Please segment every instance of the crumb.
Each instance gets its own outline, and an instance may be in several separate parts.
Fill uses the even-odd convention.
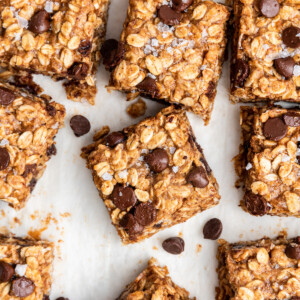
[[[141,116],[145,114],[147,107],[145,102],[140,98],[139,97],[138,101],[128,106],[126,110],[129,115],[133,118],[136,118]]]
[[[155,246],[153,246],[152,248],[153,250],[157,250],[159,249]]]
[[[7,235],[11,234],[10,233],[10,232],[7,227],[3,226],[1,226],[0,229],[0,234]]]
[[[102,128],[95,133],[93,137],[93,141],[95,141],[95,142],[99,140],[109,133],[110,131],[110,130],[109,126],[103,126]]]
[[[244,234],[240,234],[239,237],[239,238],[243,238]]]
[[[4,217],[6,216],[5,212],[2,208],[1,212],[1,216]]]
[[[71,215],[71,213],[67,212],[63,213],[60,213],[60,216],[64,218],[70,217]]]
[[[16,217],[14,217],[14,221],[15,223],[20,225],[21,223],[20,219],[19,219]]]
[[[178,236],[182,238],[183,237],[183,233],[181,231],[180,233],[179,231]]]
[[[254,232],[254,229],[251,229],[250,232]]]
[[[202,245],[201,244],[197,244],[196,247],[196,254],[200,253],[202,249]]]

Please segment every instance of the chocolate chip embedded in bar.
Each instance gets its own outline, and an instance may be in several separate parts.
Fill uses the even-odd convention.
[[[52,279],[51,279],[53,256],[53,244],[46,241],[38,241],[30,239],[26,239],[11,237],[0,235],[0,286],[1,284],[0,295],[0,299],[25,299],[39,300],[50,299],[47,298],[50,293]]]
[[[245,192],[241,205],[244,210],[254,215],[261,216],[267,214],[281,216],[293,216],[300,217],[300,162],[299,157],[300,147],[299,143],[300,139],[300,110],[296,109],[286,109],[278,107],[270,108],[264,107],[260,108],[256,107],[241,107],[241,111],[242,143],[240,147],[240,153],[235,159],[235,165],[236,171],[239,177],[239,181],[243,183]]]
[[[218,269],[219,285],[217,292],[216,300],[239,299],[247,299],[251,300],[262,299],[287,299],[296,300],[300,298],[299,286],[300,282],[299,274],[300,270],[299,266],[300,262],[300,250],[299,237],[292,239],[286,239],[284,235],[273,240],[266,237],[258,241],[240,242],[231,244],[221,239],[217,256],[219,263]]]
[[[54,139],[58,131],[63,125],[65,110],[63,106],[53,101],[51,102],[43,98],[32,95],[25,91],[9,84],[0,81],[0,113],[1,117],[0,136],[0,199],[7,202],[16,209],[23,208],[37,181],[42,175],[46,167],[46,163],[50,158],[50,156],[55,155],[56,151]]]
[[[119,132],[113,132],[101,138],[93,144],[84,148],[82,155],[87,161],[87,167],[92,170],[95,184],[109,212],[113,224],[116,228],[124,244],[138,242],[149,237],[163,229],[185,221],[194,215],[219,203],[218,185],[210,169],[207,171],[207,164],[201,149],[196,143],[188,120],[183,110],[171,106],[159,112],[156,116],[148,118],[137,124],[124,129]]]
[[[214,103],[217,83],[220,77],[224,51],[226,46],[226,28],[230,13],[225,6],[211,1],[189,0],[166,1],[160,0],[148,3],[143,0],[130,0],[128,13],[121,36],[120,42],[109,40],[104,44],[103,51],[105,55],[104,63],[107,69],[112,71],[109,90],[117,90],[127,92],[129,98],[138,94],[142,94],[160,101],[183,105],[186,109],[198,114],[208,123]]]
[[[233,45],[231,69],[231,94],[230,99],[234,102],[281,101],[300,102],[300,62],[299,58],[300,36],[300,25],[299,10],[295,0],[287,1],[270,0],[248,1],[234,0],[234,25],[235,31],[233,39]]]
[[[54,79],[67,79],[65,86],[68,98],[77,101],[85,99],[93,105],[96,92],[95,81],[95,74],[100,58],[100,47],[104,38],[109,0],[44,0],[40,1],[36,0],[20,1],[7,0],[0,2],[0,17],[1,21],[0,40],[0,62],[1,66],[9,69],[20,70],[27,72],[39,73],[50,76]]]
[[[133,282],[126,286],[125,290],[121,294],[116,300],[144,299],[173,299],[184,300],[195,299],[189,297],[189,293],[184,289],[175,284],[170,277],[167,267],[160,267],[155,259],[151,258],[148,263],[148,267],[141,273],[138,276]]]

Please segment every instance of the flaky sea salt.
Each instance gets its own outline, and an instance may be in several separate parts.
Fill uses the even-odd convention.
[[[156,79],[156,76],[151,73],[147,73],[147,77],[149,77],[153,79]]]
[[[106,172],[102,175],[102,179],[104,180],[111,181],[113,179],[112,175],[107,172]]]
[[[288,155],[284,155],[282,159],[283,162],[286,162],[290,161],[290,157]]]
[[[250,170],[252,168],[252,164],[250,163],[248,163],[245,168],[246,170]]]
[[[0,145],[0,146],[4,146],[9,144],[9,141],[8,140],[4,138],[4,139],[1,140]]]
[[[19,25],[21,28],[27,28],[28,26],[28,21],[24,18],[20,16],[16,13],[15,15]]]
[[[21,277],[25,275],[27,268],[27,264],[24,264],[20,265],[22,264],[17,264],[15,268],[15,273],[20,276],[21,276]]]
[[[53,13],[53,2],[51,1],[46,1],[45,6],[45,10],[49,13]]]
[[[294,66],[293,75],[296,76],[300,76],[300,65],[296,65]]]
[[[202,32],[202,38],[206,38],[208,35],[207,31],[205,28]]]
[[[174,154],[176,150],[176,148],[175,147],[171,147],[169,148],[170,154]]]
[[[200,68],[200,70],[205,70],[207,67],[207,65],[202,65]]]
[[[173,172],[176,173],[177,173],[179,168],[177,167],[179,166],[173,166],[172,169]]]
[[[127,177],[128,173],[128,172],[125,168],[125,170],[119,172],[118,175],[121,179],[123,179]]]

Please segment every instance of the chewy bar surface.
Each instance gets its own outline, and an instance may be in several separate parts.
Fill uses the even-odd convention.
[[[112,73],[110,88],[130,93],[135,96],[140,93],[145,94],[153,98],[176,104],[181,104],[187,109],[201,116],[208,123],[214,103],[217,83],[220,77],[224,51],[226,46],[226,30],[229,12],[225,6],[209,1],[190,0],[186,1],[173,1],[173,9],[171,9],[171,2],[159,0],[150,1],[142,0],[130,0],[127,17],[121,37],[119,47],[119,53],[114,57],[119,61]]]
[[[49,299],[48,296],[50,292],[52,280],[51,277],[52,272],[53,252],[53,244],[46,241],[37,241],[30,239],[24,239],[4,236],[0,234],[0,280],[0,298],[3,300],[12,300],[21,299],[40,300]]]
[[[82,156],[87,159],[87,165],[93,172],[93,178],[100,195],[109,211],[113,225],[115,226],[124,244],[138,242],[149,237],[163,229],[185,221],[194,215],[219,203],[218,185],[204,157],[202,150],[195,140],[188,120],[183,110],[170,106],[153,117],[148,118],[138,124],[126,128],[121,132],[114,132],[102,138],[94,144],[84,148]]]
[[[286,299],[297,300],[300,296],[300,291],[299,287],[300,281],[300,237],[287,240],[283,235],[273,240],[266,238],[257,241],[245,242],[240,242],[231,244],[223,240],[220,243],[217,256],[219,263],[218,271],[219,281],[219,288],[217,288],[216,300],[226,300],[230,299],[239,300],[253,300]]]
[[[127,286],[125,290],[116,300],[138,300],[142,299],[147,300],[155,299],[166,300],[170,299],[181,300],[189,300],[189,293],[185,289],[181,288],[172,282],[172,280],[169,276],[168,270],[166,266],[160,267],[155,259],[151,258],[148,263],[148,267],[141,273],[138,276],[134,281]]]
[[[240,115],[241,117],[242,139],[242,143],[240,147],[240,154],[236,157],[235,164],[237,173],[240,177],[240,181],[244,183],[245,194],[241,204],[242,208],[251,214],[260,216],[266,214],[281,216],[293,216],[300,217],[300,141],[300,109],[285,109],[278,107],[270,108],[264,107],[260,108],[256,107],[241,107]]]
[[[100,57],[100,49],[105,30],[109,0],[30,0],[26,1],[0,0],[0,9],[1,26],[0,35],[0,63],[2,67],[18,69],[51,76],[55,79],[60,79],[64,78],[68,80],[65,84],[68,98],[77,101],[85,99],[93,105],[96,91],[94,74]]]
[[[16,209],[22,208],[34,187],[37,181],[42,175],[46,167],[46,163],[52,155],[56,154],[54,139],[58,131],[63,125],[63,121],[65,114],[65,109],[61,104],[31,95],[23,90],[8,84],[0,81],[0,199],[7,202]]]
[[[235,31],[233,40],[233,44],[231,72],[231,95],[230,97],[233,102],[248,102],[284,100],[282,101],[300,102],[300,68],[299,64],[300,60],[300,13],[297,1],[291,0],[280,1],[274,0],[269,1],[265,0],[256,1],[252,0],[234,0],[234,23]]]

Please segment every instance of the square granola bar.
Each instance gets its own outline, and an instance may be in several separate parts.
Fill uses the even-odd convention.
[[[169,272],[166,266],[160,267],[155,259],[151,258],[148,263],[148,267],[141,273],[138,276],[134,281],[127,286],[125,290],[116,300],[134,300],[143,299],[147,300],[154,299],[166,300],[170,299],[183,300],[189,300],[189,293],[185,289],[181,288],[172,282],[172,279],[168,276]]]
[[[93,105],[96,92],[94,75],[100,58],[100,47],[105,34],[106,20],[109,0],[4,0],[0,0],[0,65],[5,68],[21,70],[47,75],[57,79],[67,79],[65,85],[68,98],[77,101],[85,98]]]
[[[3,300],[12,300],[23,299],[40,300],[49,299],[47,296],[49,295],[52,281],[51,276],[52,271],[53,253],[53,244],[46,241],[37,241],[30,239],[24,239],[0,235],[0,298]]]
[[[240,148],[240,153],[235,159],[235,165],[237,173],[240,178],[240,182],[244,183],[245,193],[241,205],[244,210],[254,215],[262,215],[267,214],[281,216],[293,216],[300,217],[300,138],[300,109],[286,109],[278,107],[271,108],[263,107],[242,107],[240,112],[242,133],[241,137],[242,141]]]
[[[124,244],[138,242],[153,235],[160,230],[185,221],[194,215],[219,203],[218,185],[206,161],[201,148],[196,142],[188,120],[183,110],[171,106],[159,112],[156,116],[148,118],[136,125],[131,126],[119,132],[113,132],[106,136],[108,129],[97,136],[98,140],[93,144],[83,149],[82,157],[87,160],[87,167],[92,170],[95,184],[109,212],[113,224],[116,228]]]
[[[300,270],[299,266],[300,262],[300,237],[287,240],[285,236],[280,236],[273,240],[266,238],[257,241],[241,242],[231,244],[223,240],[220,243],[217,256],[219,263],[218,271],[219,281],[219,288],[217,288],[216,300],[238,300],[242,299],[253,300],[286,299],[297,300],[300,296]]]
[[[46,162],[50,159],[51,155],[56,154],[55,144],[53,140],[58,131],[63,125],[65,110],[63,105],[57,103],[43,98],[34,96],[23,90],[15,87],[7,83],[0,81],[0,199],[7,202],[16,209],[22,208],[34,187],[37,181],[42,175],[46,167]]]
[[[244,102],[271,101],[280,100],[294,102],[300,102],[300,68],[299,64],[300,60],[300,13],[297,1],[291,0],[278,1],[276,0],[234,0],[234,25],[235,31],[233,40],[233,44],[231,72],[231,100],[234,102]]]
[[[119,45],[110,43],[110,50],[106,49],[107,53],[104,58],[104,62],[109,69],[113,69],[109,89],[123,91],[129,93],[129,98],[134,97],[141,93],[159,100],[182,105],[187,109],[201,116],[207,123],[210,117],[216,92],[216,86],[220,76],[224,52],[226,45],[226,28],[230,13],[225,6],[210,1],[192,0],[177,0],[173,1],[163,0],[148,1],[144,0],[130,0],[127,17],[121,37]]]

